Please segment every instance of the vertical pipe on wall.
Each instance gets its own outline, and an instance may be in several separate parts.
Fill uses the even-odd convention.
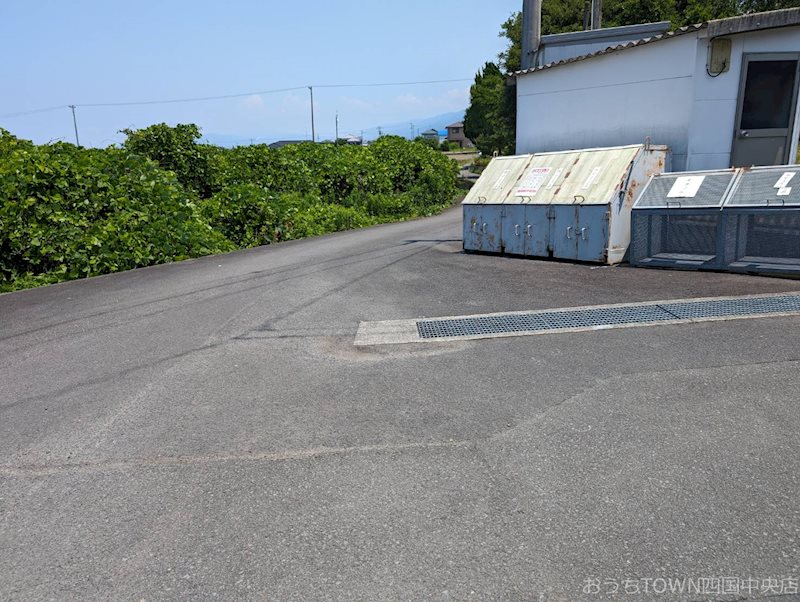
[[[592,0],[591,21],[591,29],[602,29],[602,0]]]
[[[541,0],[524,0],[523,5],[522,40],[522,49],[521,66],[523,70],[536,66],[536,55],[539,48],[541,37]]]

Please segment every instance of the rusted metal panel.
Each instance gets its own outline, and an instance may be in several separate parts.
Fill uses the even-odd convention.
[[[626,255],[630,243],[632,207],[652,176],[670,170],[669,151],[665,146],[644,146],[641,152],[632,163],[630,169],[616,194],[616,199],[610,203],[608,214],[608,249],[606,263],[615,264],[622,262]]]
[[[609,210],[607,206],[597,205],[578,205],[577,210],[577,225],[575,234],[578,246],[577,259],[581,261],[607,263],[609,255]]]
[[[553,215],[552,226],[550,234],[550,243],[552,246],[552,253],[553,257],[563,259],[574,260],[578,260],[578,239],[576,233],[578,221],[577,206],[571,205],[560,205],[553,207]]]
[[[503,208],[501,228],[501,240],[503,251],[508,254],[519,255],[525,255],[527,235],[528,234],[525,214],[526,206],[518,204],[516,205],[504,205]]]
[[[463,242],[465,250],[495,253],[501,252],[501,217],[502,205],[473,204],[463,206],[464,217],[463,226]]]
[[[525,205],[525,255],[536,257],[548,257],[550,252],[551,209],[549,206]]]

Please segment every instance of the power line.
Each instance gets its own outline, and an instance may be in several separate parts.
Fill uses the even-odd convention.
[[[70,108],[73,106],[81,108],[102,107],[136,106],[210,101],[278,93],[307,89],[310,86],[297,86],[285,88],[223,95],[186,98],[134,101],[128,101],[97,103],[75,103],[71,105],[61,105],[0,115],[0,119],[3,119]],[[326,84],[312,87],[325,88],[348,88],[423,85],[472,81],[472,78],[462,78],[458,79],[433,80],[421,81],[342,84]]]
[[[462,78],[458,79],[434,80],[423,81],[401,82],[377,83],[353,84],[338,84],[316,85],[313,87],[322,88],[339,88],[362,87],[377,87],[390,86],[413,85],[435,84],[464,82],[469,81],[473,81],[474,78]]]
[[[104,107],[127,106],[165,104],[169,104],[189,102],[197,102],[255,96],[299,90],[304,89],[304,86],[294,87],[261,91],[242,93],[224,95],[201,97],[163,100],[133,101],[102,103],[90,103],[78,104],[75,106],[84,108],[89,107]]]
[[[15,117],[35,114],[48,112],[70,108],[68,105],[58,105],[60,106],[55,106],[31,110],[12,113],[1,115],[0,116],[3,119]]]

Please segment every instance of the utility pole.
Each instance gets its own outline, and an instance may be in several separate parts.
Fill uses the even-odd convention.
[[[414,140],[414,133],[415,127],[413,122],[410,123],[411,133],[411,137],[410,139]]]
[[[312,142],[316,142],[315,130],[314,115],[314,108],[313,87],[309,85],[310,97],[311,118],[312,138]]]
[[[382,135],[382,130],[381,126],[378,126],[377,131],[378,129],[378,137],[379,139]]]
[[[335,142],[338,142],[339,138],[339,120],[338,111],[336,111],[335,126]]]
[[[73,118],[74,130],[75,132],[76,146],[80,146],[79,138],[78,133],[78,129],[75,109],[76,111],[76,106],[74,105],[69,105],[70,110],[71,108]]]

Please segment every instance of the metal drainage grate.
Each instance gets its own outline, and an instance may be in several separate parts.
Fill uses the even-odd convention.
[[[790,296],[778,296],[700,301],[694,301],[665,303],[658,305],[670,312],[678,319],[697,319],[733,316],[743,316],[757,314],[769,314],[800,311],[800,294]]]
[[[755,315],[800,312],[800,295],[730,299],[687,301],[652,304],[604,307],[559,311],[544,311],[516,314],[481,316],[457,318],[422,320],[416,322],[419,337],[425,339],[484,336],[511,333],[553,331],[572,329],[605,327],[666,321],[684,321]]]

